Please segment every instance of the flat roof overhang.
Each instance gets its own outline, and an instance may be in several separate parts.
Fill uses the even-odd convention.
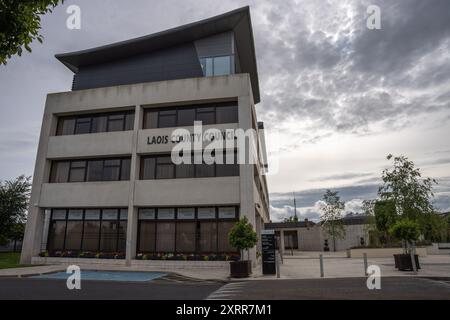
[[[251,81],[254,99],[255,104],[260,102],[260,93],[253,34],[250,15],[250,8],[246,6],[217,16],[145,36],[111,44],[89,49],[73,52],[61,54],[56,54],[55,57],[76,74],[81,67],[104,63],[173,46],[184,43],[190,42],[217,34],[229,31],[233,31],[239,56],[241,69],[242,73],[249,73]]]

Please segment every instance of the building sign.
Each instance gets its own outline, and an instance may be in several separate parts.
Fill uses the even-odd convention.
[[[275,242],[275,235],[274,230],[261,230],[262,257],[262,264],[263,274],[272,275],[276,274],[276,256],[275,247],[276,249]]]

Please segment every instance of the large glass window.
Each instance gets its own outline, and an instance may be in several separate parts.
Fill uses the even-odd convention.
[[[155,237],[156,225],[154,222],[148,221],[141,221],[140,223],[139,236],[139,243],[138,247],[139,251],[144,252],[155,252]]]
[[[200,58],[200,62],[203,72],[204,76],[216,76],[227,75],[232,74],[232,56],[219,56],[215,57],[206,57]]]
[[[176,252],[195,252],[196,227],[196,222],[177,222],[176,237]]]
[[[69,182],[81,182],[85,181],[85,179],[86,161],[71,161],[70,171],[69,178]]]
[[[228,245],[228,234],[238,219],[237,207],[233,206],[226,207],[170,208],[143,208],[139,209],[139,239],[138,252],[143,252],[150,253],[154,252],[177,253],[227,253],[236,252],[236,249]],[[177,212],[176,216],[173,214]]]
[[[84,161],[75,160],[69,161],[53,161],[51,171],[50,182],[60,183],[63,182],[73,182],[96,181],[110,181],[129,180],[130,174],[130,167],[131,165],[130,158],[117,158],[113,159],[96,159]]]
[[[83,242],[83,247],[82,249],[86,251],[97,251],[99,248],[100,225],[100,220],[88,220],[87,221],[88,217],[87,215],[86,218],[84,225]]]
[[[165,156],[167,157],[158,157],[156,161],[156,179],[171,179],[175,178],[175,166],[173,162],[172,161],[170,156]]]
[[[157,225],[156,248],[156,252],[175,252],[175,222],[159,222]]]
[[[134,111],[123,111],[119,112],[73,116],[65,116],[59,117],[57,129],[56,135],[66,135],[81,134],[105,132],[133,130],[134,126]]]
[[[48,249],[51,250],[63,250],[64,248],[64,244],[66,225],[66,221],[52,221],[50,225],[49,234]]]
[[[217,222],[211,222],[201,221],[203,222],[199,222],[199,251],[202,252],[216,252],[217,250]]]
[[[237,123],[238,121],[238,109],[237,105],[226,105],[222,106],[218,106],[216,109],[216,123],[220,124],[225,123]]]
[[[144,129],[161,128],[184,126],[192,126],[195,121],[202,121],[203,125],[230,123],[238,123],[238,108],[236,102],[228,102],[224,103],[206,104],[196,106],[166,107],[158,109],[152,108],[144,109]]]
[[[53,209],[48,240],[48,250],[98,251],[107,252],[125,252],[126,242],[127,220],[127,209],[114,209]]]
[[[237,250],[229,244],[229,233],[234,225],[236,225],[234,221],[227,222],[221,221],[219,222],[218,223],[218,251],[221,252],[234,252]]]

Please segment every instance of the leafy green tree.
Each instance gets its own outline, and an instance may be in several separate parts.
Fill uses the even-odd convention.
[[[418,223],[408,218],[402,218],[394,223],[389,229],[389,233],[395,238],[406,242],[411,244],[419,238],[420,234],[420,227]]]
[[[429,178],[422,178],[420,169],[415,167],[414,163],[404,156],[393,157],[391,154],[386,157],[389,161],[393,158],[393,168],[383,170],[382,175],[383,184],[379,189],[378,193],[381,200],[390,201],[394,204],[396,215],[402,218],[407,218],[418,223],[423,233],[428,216],[435,211],[434,210],[431,200],[434,195],[432,188],[434,184],[437,184],[436,180]]]
[[[435,242],[445,242],[447,237],[446,236],[447,231],[449,227],[448,220],[445,216],[435,213],[429,213],[426,218],[424,224],[424,230],[423,234],[425,239]]]
[[[282,221],[287,222],[298,222],[299,220],[297,216],[295,215],[296,216],[291,216],[287,218],[283,218],[285,219]]]
[[[16,54],[21,55],[24,47],[27,51],[31,52],[31,44],[34,39],[42,43],[43,37],[39,33],[41,26],[41,16],[49,12],[58,5],[59,2],[63,2],[63,0],[43,0],[29,1],[7,0],[0,0],[0,64],[6,64],[7,60]]]
[[[248,250],[252,248],[256,245],[257,241],[257,235],[252,226],[249,222],[247,217],[243,217],[236,223],[229,233],[229,242],[231,246],[237,248],[241,253],[241,260],[242,256],[243,250]]]
[[[377,200],[374,205],[374,211],[375,225],[376,229],[379,233],[379,237],[381,244],[385,245],[390,243],[390,239],[389,228],[397,221],[397,216],[395,207],[395,203],[391,200]]]
[[[31,185],[30,181],[32,177],[26,177],[23,174],[16,179],[4,182],[0,181],[0,244],[5,244],[12,240],[10,237],[15,233],[14,229],[17,228],[17,224],[23,223],[25,220],[29,200]]]
[[[324,204],[321,206],[320,210],[322,211],[321,220],[321,224],[327,234],[332,237],[333,243],[334,251],[336,251],[336,239],[341,239],[345,238],[345,227],[342,220],[342,213],[345,207],[345,203],[341,201],[337,191],[326,190],[326,192],[323,197]]]
[[[8,236],[9,240],[13,241],[14,245],[13,247],[13,251],[16,252],[17,248],[17,242],[23,240],[25,228],[25,223],[21,222],[16,222],[18,223],[13,224],[10,229],[9,234]]]

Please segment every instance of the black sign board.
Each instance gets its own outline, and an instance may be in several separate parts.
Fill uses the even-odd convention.
[[[276,274],[276,252],[275,254],[276,244],[274,230],[262,230],[261,233],[262,255],[262,260],[263,266],[262,264],[263,275],[267,275],[271,274],[272,275]]]

